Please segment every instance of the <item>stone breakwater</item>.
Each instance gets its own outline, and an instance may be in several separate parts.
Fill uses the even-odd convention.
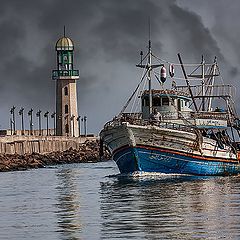
[[[99,157],[99,141],[87,141],[81,144],[78,149],[71,148],[67,150],[63,151],[58,151],[44,154],[34,153],[21,155],[19,154],[0,154],[0,172],[7,171],[14,171],[31,169],[38,168],[42,168],[50,165],[65,164],[76,163],[93,162],[97,162],[101,161]],[[104,160],[109,160],[110,156],[106,153],[105,154]]]

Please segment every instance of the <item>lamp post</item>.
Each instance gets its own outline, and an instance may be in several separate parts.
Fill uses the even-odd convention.
[[[87,135],[87,118],[88,117],[84,116],[84,132],[85,138]]]
[[[72,123],[72,132],[73,130],[72,135],[74,138],[75,136],[75,127],[74,120],[75,116],[73,114],[70,118],[70,119]]]
[[[51,118],[53,118],[54,132],[54,137],[56,134],[56,120],[55,122],[56,118],[56,112],[54,112],[51,114]]]
[[[83,125],[84,117],[81,118],[82,129],[84,129],[84,123]]]
[[[43,111],[39,110],[36,114],[36,115],[38,118],[39,134],[40,135],[42,135],[41,122],[41,112]]]
[[[81,121],[81,116],[78,116],[77,118],[79,130],[79,137],[81,137],[81,124],[80,119]]]
[[[24,135],[24,108],[23,107],[19,110],[19,114],[21,117],[21,121],[22,131],[22,135]]]
[[[47,111],[44,115],[45,119],[46,118],[47,132],[47,137],[49,134],[49,120],[48,116],[49,112]]]
[[[16,134],[16,130],[15,119],[15,111],[16,107],[14,105],[10,110],[11,115],[12,113],[12,118],[13,132],[14,136]]]
[[[30,135],[33,135],[33,118],[32,120],[33,109],[31,108],[28,113],[28,116],[30,116]]]
[[[12,125],[12,118],[10,118],[10,126],[11,136],[13,132]]]

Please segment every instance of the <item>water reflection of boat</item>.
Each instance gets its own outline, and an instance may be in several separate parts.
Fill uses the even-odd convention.
[[[171,173],[180,173],[200,175],[225,175],[238,174],[240,170],[239,146],[236,138],[239,134],[240,125],[232,99],[234,89],[231,85],[216,84],[217,78],[220,74],[216,58],[212,64],[206,64],[203,58],[201,64],[183,64],[180,54],[178,54],[180,64],[174,64],[174,66],[182,68],[184,78],[173,77],[174,75],[173,64],[168,62],[157,57],[152,53],[151,45],[151,41],[149,41],[148,51],[145,57],[141,52],[141,62],[136,66],[144,69],[143,75],[137,87],[118,116],[106,124],[100,134],[101,140],[101,146],[105,145],[110,151],[114,160],[117,164],[121,173],[131,173],[137,171]],[[163,64],[169,65],[170,75],[172,79],[172,89],[164,89],[167,82],[166,69]],[[152,89],[152,75],[154,75],[161,89]],[[132,106],[130,112],[126,113],[126,109],[129,108],[131,102],[136,103],[138,98],[140,99],[140,106]],[[177,85],[175,80],[185,81],[185,85]],[[186,69],[188,67],[194,68],[191,74],[187,74]],[[145,84],[148,84],[148,89],[144,90]],[[153,59],[156,59],[157,63],[153,65]],[[157,71],[158,67],[162,70]],[[224,107],[219,108],[220,105]]]
[[[236,200],[234,190],[238,183],[237,179],[203,177],[187,176],[182,177],[168,176],[159,176],[154,179],[148,177],[134,178],[120,178],[101,183],[100,194],[100,209],[102,220],[101,239],[127,239],[131,238],[140,239],[212,239],[227,238],[229,233],[232,237],[231,229],[238,229],[238,222],[236,212],[240,209],[236,204]],[[232,234],[237,234],[234,230]]]

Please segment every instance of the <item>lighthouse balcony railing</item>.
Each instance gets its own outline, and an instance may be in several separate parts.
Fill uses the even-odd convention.
[[[61,77],[70,77],[72,76],[75,77],[73,76],[78,77],[79,75],[79,70],[53,70],[52,73],[52,78],[55,79]]]

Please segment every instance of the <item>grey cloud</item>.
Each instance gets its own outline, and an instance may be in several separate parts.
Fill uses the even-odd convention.
[[[226,63],[224,55],[218,44],[219,39],[213,34],[212,29],[205,26],[200,16],[193,9],[189,10],[180,5],[177,1],[157,0],[121,0],[91,0],[87,1],[79,0],[73,0],[69,1],[57,0],[34,1],[30,0],[14,1],[4,1],[1,7],[2,14],[0,18],[0,30],[1,38],[0,53],[3,57],[1,67],[1,79],[0,100],[2,104],[0,120],[4,126],[8,126],[8,119],[4,111],[13,104],[24,105],[29,107],[54,110],[55,94],[55,84],[51,79],[51,71],[55,66],[55,52],[54,45],[58,38],[62,36],[64,24],[67,28],[67,35],[72,38],[75,44],[75,68],[81,70],[81,77],[79,83],[79,102],[80,114],[85,114],[89,116],[89,127],[91,131],[98,132],[100,125],[120,110],[122,104],[138,81],[138,75],[134,66],[139,60],[139,50],[146,51],[148,36],[148,17],[151,16],[151,30],[153,49],[164,58],[165,54],[172,57],[179,51],[183,54],[186,61],[193,61],[200,60],[202,54],[206,55],[207,60],[212,60],[216,54],[221,62]],[[234,77],[239,71],[233,68],[234,66],[228,65],[228,69]],[[34,48],[29,48],[23,44],[31,41]],[[222,2],[220,7],[224,8],[226,3]],[[39,47],[40,51],[36,51]],[[11,97],[7,97],[11,93]]]

